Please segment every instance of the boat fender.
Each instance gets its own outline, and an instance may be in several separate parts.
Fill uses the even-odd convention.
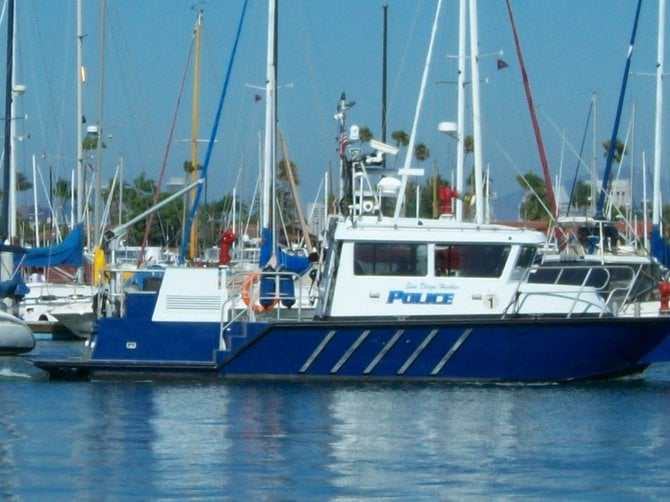
[[[271,311],[275,307],[278,302],[278,298],[276,297],[266,306],[259,303],[252,303],[251,296],[251,291],[254,283],[260,282],[261,276],[259,273],[255,272],[246,276],[241,291],[241,297],[245,305],[252,308],[255,313],[262,313]]]
[[[279,294],[281,303],[284,307],[291,308],[295,304],[296,300],[295,287],[292,274],[286,271],[286,267],[279,266],[277,270],[279,273]]]
[[[659,313],[670,314],[670,282],[666,281],[660,281],[658,284],[660,295],[660,304]]]

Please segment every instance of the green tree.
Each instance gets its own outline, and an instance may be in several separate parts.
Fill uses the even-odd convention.
[[[395,143],[398,148],[402,147],[406,147],[409,143],[409,135],[405,131],[401,130],[396,131],[392,132],[391,137]]]
[[[359,137],[361,142],[368,143],[374,136],[372,132],[369,128],[364,126],[365,127],[360,127],[359,132]]]
[[[576,184],[573,196],[572,195],[571,205],[578,210],[584,210],[590,206],[591,196],[591,186],[588,182],[581,181]]]
[[[615,144],[613,155],[613,160],[618,164],[620,164],[624,156],[628,153],[624,144],[620,139],[616,139]],[[602,145],[605,151],[603,156],[607,157],[610,147],[610,140],[605,140]]]
[[[65,205],[71,194],[70,187],[70,181],[60,178],[56,182],[52,189],[52,195],[56,198],[58,203],[54,209],[58,220],[61,224],[64,221]]]
[[[524,196],[520,206],[520,219],[528,221],[547,221],[551,218],[547,208],[549,208],[549,199],[543,178],[531,172],[529,172],[524,175],[517,175],[516,180],[521,185],[524,190]]]
[[[194,169],[193,166],[192,161],[188,160],[183,162],[183,168],[185,172],[189,174],[193,173]],[[201,171],[203,167],[201,164],[196,164],[196,169],[197,171]]]
[[[424,161],[430,157],[430,151],[428,147],[423,143],[415,144],[414,151],[414,156],[418,163]]]
[[[432,218],[437,216],[433,214],[433,199],[434,189],[438,190],[441,185],[451,186],[449,182],[444,180],[438,175],[431,177],[427,178],[423,186],[420,186],[419,193],[419,199],[417,200],[417,188],[419,185],[413,180],[408,181],[405,199],[406,214],[412,216],[416,215],[417,202],[419,203],[419,218]],[[438,206],[441,202],[437,200],[436,202]]]
[[[161,208],[155,215],[148,241],[150,245],[178,246],[181,242],[182,217],[184,210],[184,201],[180,198]],[[128,218],[131,219],[146,210],[153,206],[154,193],[157,188],[153,180],[146,177],[145,173],[141,173],[124,191],[124,206],[128,211]],[[127,245],[141,245],[144,236],[146,225],[146,219],[128,229]],[[161,201],[170,196],[170,193],[160,193],[157,200]]]
[[[98,141],[99,135],[96,133],[87,132],[82,141],[82,150],[85,152],[96,150],[98,146]],[[100,140],[101,148],[105,149],[106,145],[104,141]]]
[[[463,145],[465,156],[466,156],[471,153],[474,152],[474,140],[472,136],[468,135],[464,137]]]
[[[33,185],[22,172],[16,172],[16,188],[17,192],[21,192],[26,191],[32,189]]]

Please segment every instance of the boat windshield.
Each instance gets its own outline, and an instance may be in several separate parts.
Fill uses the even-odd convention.
[[[435,244],[435,276],[448,276],[494,278],[500,277],[507,261],[511,249],[511,245],[485,244]]]
[[[354,273],[358,276],[408,276],[415,277],[427,275],[427,245],[422,243],[372,243],[355,243],[354,250]]]

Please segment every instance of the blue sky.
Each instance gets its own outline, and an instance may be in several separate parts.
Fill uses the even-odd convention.
[[[337,169],[337,125],[332,116],[342,91],[357,104],[349,113],[349,122],[368,127],[380,137],[382,6],[388,4],[388,131],[411,129],[436,4],[436,0],[281,0],[279,27],[279,129],[285,138],[290,158],[297,164],[303,205],[319,196],[316,192],[328,168]],[[191,67],[186,64],[196,16],[192,0],[108,0],[106,9],[102,125],[107,146],[103,159],[103,177],[110,178],[122,157],[127,179],[142,173],[158,179],[183,76],[187,75],[165,177],[182,176],[182,163],[191,156],[187,140],[191,135]],[[580,146],[592,97],[597,96],[595,142],[598,169],[605,167],[602,144],[611,134],[636,4],[635,0],[512,0],[513,7],[553,176],[572,181],[577,161],[571,150]],[[35,155],[44,176],[69,178],[76,157],[75,44],[75,0],[18,0],[18,79],[28,90],[18,101],[18,134],[24,137],[18,150],[20,170],[32,179],[31,155]],[[479,40],[481,54],[483,154],[496,193],[494,217],[514,220],[522,192],[513,176],[530,171],[541,173],[504,0],[479,0]],[[259,141],[264,119],[263,101],[253,100],[265,78],[267,0],[250,0],[209,170],[208,198],[216,200],[236,187],[249,198],[258,177]],[[456,87],[444,82],[456,79],[456,60],[447,56],[457,54],[457,0],[444,0],[426,96],[416,139],[430,147],[431,158],[422,165],[430,171],[436,162],[441,175],[449,179],[455,162],[455,141],[436,132],[439,121],[456,119]],[[649,0],[643,6],[619,135],[623,140],[634,122],[630,160],[625,161],[621,176],[629,176],[632,162],[636,187],[640,187],[643,150],[650,170],[652,165],[655,79],[651,76],[656,64],[657,3]],[[199,137],[209,138],[241,10],[243,0],[212,0],[195,4],[204,11],[202,44]],[[84,89],[84,114],[89,125],[99,121],[100,94],[99,1],[84,0],[84,60],[88,76]],[[496,70],[499,50],[510,67]],[[584,157],[593,157],[591,132]],[[22,202],[31,202],[32,194],[25,194]]]

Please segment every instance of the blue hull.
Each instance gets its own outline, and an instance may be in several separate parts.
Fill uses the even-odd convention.
[[[93,347],[90,354],[78,361],[34,360],[35,365],[48,371],[53,378],[114,378],[211,377],[267,379],[385,380],[494,381],[531,382],[566,381],[612,377],[642,372],[648,365],[643,358],[668,337],[668,322],[662,319],[559,319],[453,320],[352,321],[332,320],[301,322],[254,323],[242,322],[232,324],[224,337],[226,350],[219,350],[219,323],[153,322],[149,320],[113,318],[101,319],[91,340]]]
[[[642,362],[646,364],[661,362],[666,362],[670,361],[670,338],[666,338],[654,349],[648,354],[642,358]]]

